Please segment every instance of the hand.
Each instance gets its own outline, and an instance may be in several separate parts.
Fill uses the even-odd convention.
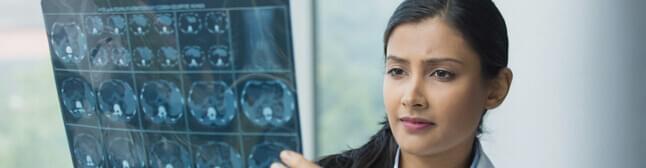
[[[284,165],[280,163],[273,163],[270,168],[284,168],[288,167],[295,168],[320,168],[320,166],[319,166],[314,163],[310,161],[305,159],[301,154],[291,151],[287,150],[283,150],[280,154],[281,161],[286,165]]]

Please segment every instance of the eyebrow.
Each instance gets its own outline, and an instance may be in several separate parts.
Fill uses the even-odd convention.
[[[409,61],[405,59],[398,57],[394,55],[388,55],[386,58],[386,62],[391,61],[399,63],[408,63]]]
[[[462,65],[465,64],[460,60],[452,58],[448,58],[444,57],[446,58],[432,58],[424,60],[423,59],[424,64],[428,64],[432,65],[435,64],[439,64],[447,62],[450,62]],[[409,61],[400,57],[393,55],[389,55],[386,57],[386,61],[390,61],[389,60],[400,63],[409,63]]]
[[[423,63],[432,65],[436,64],[439,64],[443,63],[450,62],[462,65],[464,64],[463,62],[457,59],[451,58],[433,58],[429,59],[423,61],[425,62]]]

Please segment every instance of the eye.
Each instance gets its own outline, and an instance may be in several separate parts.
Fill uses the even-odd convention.
[[[452,72],[445,70],[435,70],[431,75],[431,77],[435,77],[440,80],[444,81],[448,81],[454,78],[455,74]]]
[[[405,71],[403,69],[399,68],[392,68],[388,70],[387,73],[389,75],[393,77],[399,77],[403,75],[405,75]]]

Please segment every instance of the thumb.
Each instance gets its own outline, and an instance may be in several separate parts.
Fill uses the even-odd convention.
[[[286,150],[285,150],[280,153],[280,157],[287,167],[300,168],[320,168],[319,166],[310,161],[306,159],[300,154],[292,151]]]

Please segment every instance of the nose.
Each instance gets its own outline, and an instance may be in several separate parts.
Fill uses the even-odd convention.
[[[409,84],[405,87],[404,94],[401,99],[401,102],[402,106],[403,106],[409,110],[420,110],[428,108],[428,102],[426,96],[425,97],[424,92],[423,81],[420,79],[412,79]]]

